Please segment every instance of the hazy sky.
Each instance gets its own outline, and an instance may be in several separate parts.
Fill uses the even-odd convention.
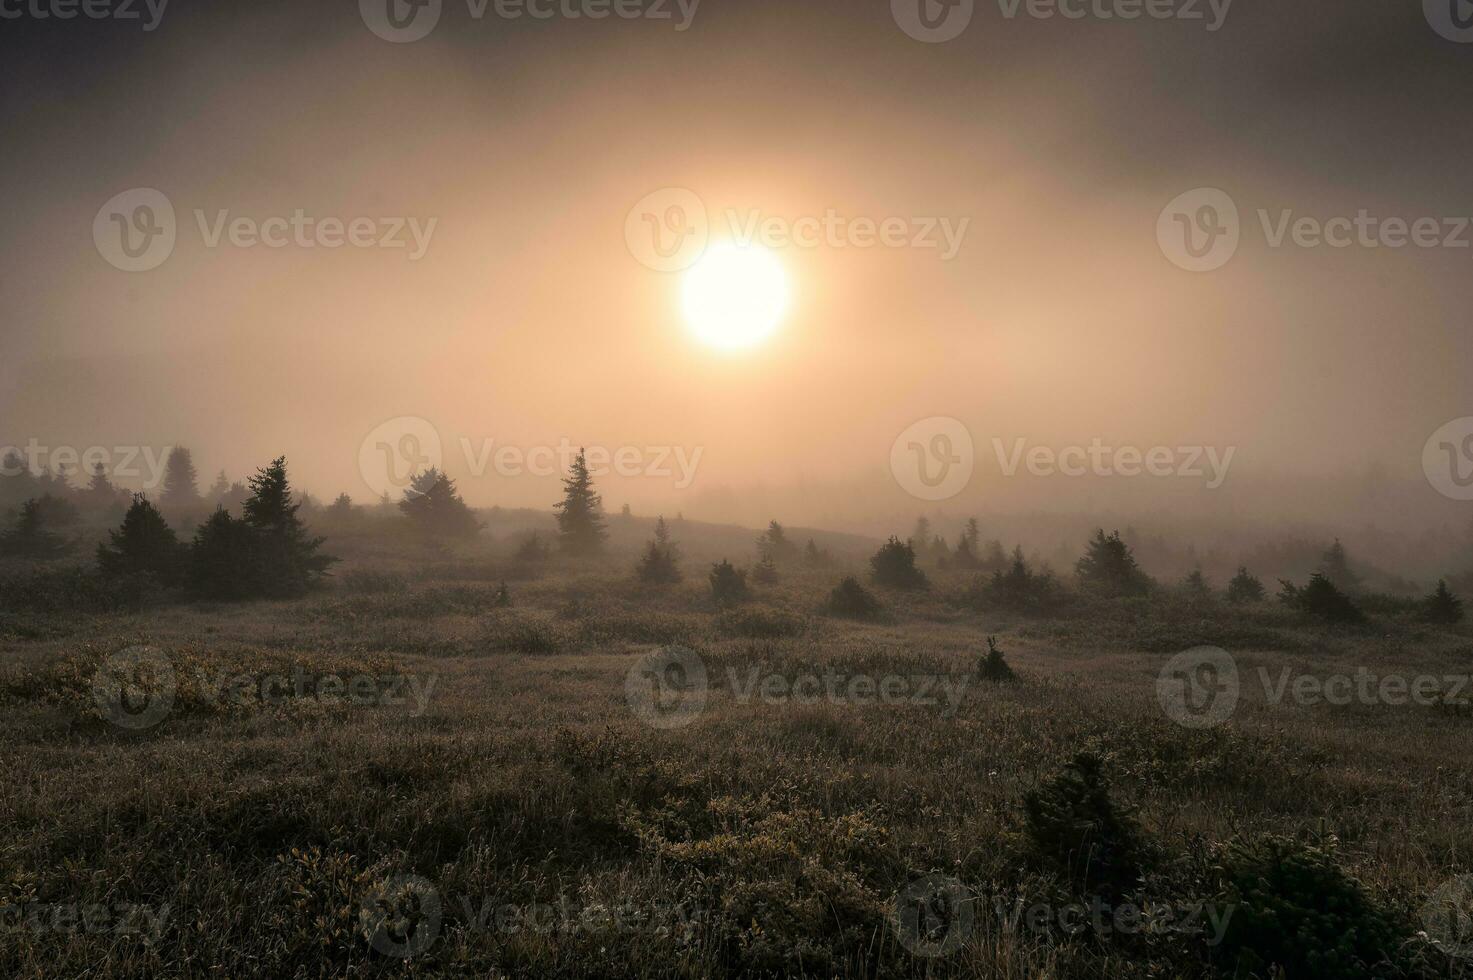
[[[1443,423],[1472,413],[1473,230],[1456,247],[1272,246],[1273,226],[1303,217],[1435,218],[1441,241],[1473,212],[1472,45],[1443,38],[1418,2],[1232,3],[1217,30],[1207,0],[1192,0],[1206,20],[1037,19],[1001,0],[979,0],[967,29],[945,44],[913,40],[886,2],[706,0],[664,18],[506,18],[447,0],[427,38],[392,44],[371,32],[358,4],[168,4],[151,31],[143,20],[37,17],[53,0],[0,1],[0,176],[8,193],[0,217],[0,442],[112,446],[190,444],[203,470],[240,473],[282,452],[310,490],[370,497],[358,463],[365,436],[400,415],[428,420],[472,503],[541,504],[556,496],[552,477],[476,478],[460,447],[578,444],[699,449],[694,482],[659,476],[607,481],[608,500],[720,518],[771,508],[798,518],[858,522],[918,510],[890,473],[891,444],[917,419],[960,419],[977,444],[976,475],[951,509],[1097,506],[1308,513],[1338,495],[1353,512],[1372,466],[1417,516],[1461,514],[1423,478],[1422,446]],[[719,238],[729,211],[772,218],[903,219],[910,241],[932,218],[967,227],[956,249],[819,244],[776,247],[791,292],[788,310],[772,340],[735,355],[699,344],[681,314],[681,274],[649,269],[626,243],[626,220],[640,199],[668,187],[697,194]],[[1228,480],[1008,478],[1000,474],[992,439],[1037,446],[1234,447]],[[1179,269],[1157,241],[1158,216],[1176,196],[1197,188],[1221,188],[1240,209],[1241,242],[1233,259],[1210,273]],[[177,243],[159,267],[131,274],[110,265],[94,242],[94,219],[111,197],[134,188],[157,188],[174,208]],[[299,210],[312,220],[372,218],[375,238],[403,219],[409,247],[246,247],[208,240],[219,220],[289,218]],[[432,225],[420,257],[406,227]],[[1090,0],[1090,12],[1129,0]]]

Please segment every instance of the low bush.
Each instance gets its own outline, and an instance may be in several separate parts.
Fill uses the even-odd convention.
[[[860,584],[856,578],[850,576],[844,578],[831,592],[826,608],[828,613],[835,616],[863,620],[872,620],[880,615],[882,608],[880,601]]]
[[[1334,837],[1303,840],[1271,835],[1249,841],[1237,840],[1221,848],[1220,871],[1223,881],[1221,900],[1234,908],[1221,951],[1241,973],[1352,980],[1405,974],[1393,965],[1399,947],[1414,932],[1409,924],[1378,903],[1361,883],[1337,864]]]
[[[1069,879],[1085,891],[1107,895],[1118,894],[1131,888],[1139,879],[1146,863],[1146,846],[1132,813],[1113,801],[1099,756],[1082,752],[1040,788],[1024,795],[1027,835],[1037,857],[1063,871]]]

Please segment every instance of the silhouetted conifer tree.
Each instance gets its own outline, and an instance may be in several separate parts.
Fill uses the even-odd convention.
[[[594,491],[591,477],[589,473],[584,450],[580,449],[573,463],[571,473],[563,479],[565,497],[555,507],[560,533],[560,544],[563,551],[571,555],[584,556],[597,553],[602,550],[606,535],[600,495]]]
[[[454,481],[442,472],[432,468],[414,477],[398,508],[428,537],[468,537],[476,535],[482,526],[457,491]]]
[[[141,493],[135,495],[120,527],[109,532],[110,543],[97,546],[97,561],[100,573],[108,577],[117,578],[138,574],[151,574],[164,584],[171,584],[179,580],[186,554],[176,535],[156,508]]]

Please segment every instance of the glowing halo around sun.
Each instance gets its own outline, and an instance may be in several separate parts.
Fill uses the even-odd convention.
[[[786,273],[776,256],[763,246],[719,242],[710,246],[703,255],[683,276],[682,309],[688,325],[696,337],[708,345],[725,351],[735,351],[750,348],[764,341],[776,331],[787,308],[789,296]]]

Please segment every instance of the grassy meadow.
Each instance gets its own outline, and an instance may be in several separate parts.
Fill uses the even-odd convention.
[[[928,566],[926,591],[873,590],[883,608],[867,620],[831,615],[825,603],[844,574],[862,578],[878,541],[817,534],[829,563],[787,562],[746,601],[718,608],[706,580],[713,560],[750,564],[755,531],[674,522],[684,578],[664,588],[639,582],[634,564],[652,521],[612,517],[609,553],[597,560],[516,561],[514,538],[550,515],[501,515],[479,545],[430,549],[374,520],[330,534],[327,549],[342,559],[325,588],[293,601],[85,603],[65,584],[8,587],[0,607],[0,723],[5,747],[0,799],[0,974],[9,977],[631,976],[976,977],[1456,976],[1464,969],[1462,918],[1428,934],[1427,901],[1473,867],[1470,709],[1456,704],[1274,703],[1259,674],[1457,676],[1473,667],[1473,630],[1425,625],[1394,608],[1352,627],[1318,626],[1270,600],[1239,606],[1162,591],[1142,599],[1075,599],[1046,617],[988,607],[974,598],[974,573]],[[1242,679],[1238,707],[1224,723],[1196,728],[1173,721],[1159,697],[1161,671],[1173,655],[1206,644],[1229,651]],[[141,647],[164,659],[108,688],[117,653]],[[644,701],[644,665],[676,648],[686,661]],[[131,729],[109,710],[151,707],[166,684],[170,703],[158,719]],[[1016,677],[981,676],[990,636]]]

